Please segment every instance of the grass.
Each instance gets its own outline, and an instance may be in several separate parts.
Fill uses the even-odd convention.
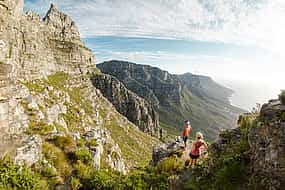
[[[26,133],[31,134],[35,134],[46,135],[54,130],[54,126],[52,125],[48,125],[44,122],[40,122],[33,120],[29,122],[29,127],[26,132]]]
[[[45,86],[42,80],[36,79],[38,80],[34,80],[29,82],[23,83],[30,91],[36,93],[34,94],[39,94],[44,92],[45,88]]]
[[[119,146],[122,152],[122,155],[129,165],[134,166],[144,166],[148,163],[151,158],[152,146],[157,143],[158,143],[158,140],[156,141],[146,134],[143,133],[129,124],[123,124],[119,125],[120,121],[116,120],[121,117],[117,115],[118,113],[114,114],[116,115],[110,115],[110,121],[106,121],[106,119],[104,123],[104,127],[108,129],[111,133],[110,133],[112,138]],[[100,113],[106,113],[106,110],[105,110],[100,109]]]
[[[44,142],[42,146],[42,149],[45,159],[50,163],[57,169],[58,173],[61,177],[70,176],[72,171],[72,168],[70,163],[68,160],[68,159],[61,149],[50,143]]]
[[[52,75],[48,76],[48,80],[47,81],[48,85],[52,86],[58,89],[65,89],[66,82],[70,79],[70,76],[67,74],[63,72],[58,72]]]

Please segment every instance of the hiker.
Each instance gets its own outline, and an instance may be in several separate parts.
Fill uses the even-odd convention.
[[[183,139],[184,143],[184,150],[186,150],[187,146],[187,141],[189,137],[190,131],[191,133],[192,128],[190,124],[190,122],[191,121],[187,120],[185,122],[184,128],[182,134]]]
[[[191,166],[196,164],[198,158],[200,157],[201,153],[201,149],[203,148],[205,149],[203,150],[208,149],[207,143],[203,140],[203,134],[201,132],[197,132],[196,134],[196,138],[194,142],[192,144],[191,151],[189,155],[190,157],[189,167],[191,167],[189,168],[193,167]]]

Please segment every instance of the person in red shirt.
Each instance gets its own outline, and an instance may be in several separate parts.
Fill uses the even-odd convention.
[[[192,165],[195,165],[196,163],[198,158],[199,158],[201,154],[201,150],[204,146],[204,149],[207,149],[208,148],[207,144],[203,139],[203,134],[201,132],[197,132],[196,134],[196,138],[194,142],[193,141],[192,146],[190,154],[189,153],[190,159],[189,166],[191,169]]]
[[[185,151],[187,147],[187,141],[189,137],[190,131],[191,133],[192,128],[190,124],[190,122],[188,119],[185,123],[184,130],[183,128],[182,136],[184,143],[184,147]]]

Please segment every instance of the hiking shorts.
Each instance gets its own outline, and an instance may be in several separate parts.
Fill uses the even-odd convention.
[[[197,159],[201,156],[199,155],[194,155],[190,153],[189,155],[191,159]]]
[[[183,136],[183,141],[186,143],[188,139],[188,136]]]

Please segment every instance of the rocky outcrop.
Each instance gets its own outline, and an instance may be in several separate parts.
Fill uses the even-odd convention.
[[[260,189],[283,189],[285,182],[285,127],[285,122],[281,120],[281,114],[285,112],[285,106],[280,104],[282,103],[278,100],[272,100],[268,103],[263,105],[260,114],[260,121],[257,126],[253,127],[250,131],[248,137],[250,148],[251,171],[252,171],[250,184],[254,185]]]
[[[92,78],[93,85],[102,92],[102,93],[116,108],[120,113],[128,118],[128,120],[132,122],[139,127],[140,130],[154,136],[158,137],[162,136],[161,131],[159,125],[159,120],[158,115],[151,104],[147,101],[141,98],[134,93],[130,91],[118,80],[114,77],[108,75],[101,74],[97,75],[94,75]]]
[[[127,88],[154,105],[155,109],[159,114],[160,122],[172,129],[171,132],[176,131],[176,133],[180,132],[184,120],[190,119],[195,131],[199,130],[206,134],[207,138],[214,140],[217,136],[221,128],[231,128],[234,124],[239,114],[243,112],[243,110],[230,105],[228,99],[232,91],[214,82],[211,78],[203,76],[189,74],[179,75],[173,75],[158,68],[145,65],[141,65],[133,63],[121,61],[109,61],[97,65],[98,68],[104,73],[112,75],[122,82]]]
[[[222,132],[221,133],[217,142],[212,144],[210,150],[210,163],[208,171],[214,171],[222,167],[221,163],[225,163],[230,157],[232,165],[235,162],[241,163],[239,166],[241,171],[244,171],[238,179],[242,181],[240,184],[240,189],[267,189],[282,190],[285,184],[285,140],[285,123],[282,119],[282,113],[285,113],[285,109],[284,105],[281,105],[280,100],[271,100],[262,106],[260,113],[246,114],[240,117],[238,125],[240,127]]]
[[[127,172],[126,167],[121,155],[121,151],[119,147],[114,141],[111,137],[109,131],[102,129],[96,129],[98,130],[94,130],[88,131],[83,135],[86,142],[96,142],[96,144],[91,144],[89,143],[88,147],[90,151],[93,158],[93,165],[98,169],[100,169],[102,159],[106,159],[106,163],[107,163],[109,167],[124,174]],[[106,151],[106,158],[102,158],[103,152]],[[108,149],[104,151],[104,147],[108,147]]]
[[[182,153],[183,155],[182,150],[184,146],[182,140],[183,139],[177,139],[174,141],[169,141],[171,142],[161,144],[153,148],[152,159],[151,164],[155,165],[160,161],[173,155],[181,153]]]
[[[18,148],[17,148],[16,152],[15,161],[17,164],[26,164],[29,166],[41,160],[42,158],[42,140],[40,136],[38,135],[33,135],[35,136],[28,137],[22,142],[23,146]]]

